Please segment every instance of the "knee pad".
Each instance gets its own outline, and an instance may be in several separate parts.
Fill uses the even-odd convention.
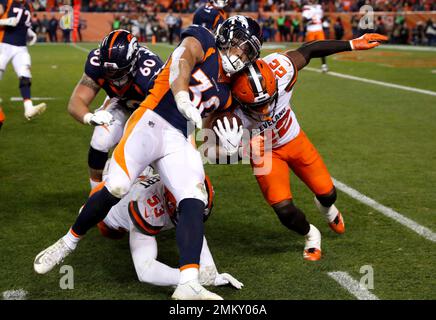
[[[25,77],[20,77],[19,80],[19,88],[28,87],[32,86],[31,85],[31,78]]]
[[[108,158],[108,152],[105,152],[97,150],[90,146],[88,154],[88,164],[90,168],[97,170],[103,170],[105,166],[106,162]]]
[[[131,185],[130,179],[126,177],[119,177],[111,178],[109,177],[105,183],[105,186],[108,190],[113,196],[121,199],[122,198],[127,194],[130,189]]]
[[[334,187],[332,191],[329,194],[325,195],[316,195],[316,197],[321,204],[323,206],[328,208],[334,204],[337,198],[337,195],[335,187]]]
[[[282,202],[273,206],[273,208],[282,224],[289,229],[295,231],[301,235],[305,235],[309,232],[310,226],[303,212],[293,204],[292,200],[286,200]]]

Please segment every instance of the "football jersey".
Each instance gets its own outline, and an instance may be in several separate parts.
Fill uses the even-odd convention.
[[[33,10],[30,4],[26,1],[23,2],[14,0],[0,0],[0,4],[4,7],[4,14],[0,18],[1,19],[11,18],[15,17],[18,19],[18,23],[16,27],[6,26],[0,26],[0,42],[5,43],[16,46],[26,46],[27,38],[27,31],[31,26],[31,18]]]
[[[307,26],[307,31],[310,32],[321,31],[323,30],[322,26],[323,10],[321,5],[317,4],[313,5],[306,5],[303,7],[302,16],[310,21],[308,22]]]
[[[85,66],[85,74],[95,81],[106,93],[111,98],[115,97],[119,99],[119,104],[127,109],[132,110],[136,109],[145,98],[147,94],[151,80],[157,73],[163,65],[161,59],[146,47],[140,46],[138,52],[137,69],[132,82],[120,88],[113,85],[108,81],[104,79],[104,74],[99,62],[100,49],[93,49],[89,54]]]
[[[217,8],[210,4],[205,5],[200,7],[194,12],[193,24],[200,25],[212,31],[214,31],[218,26],[220,24],[226,19],[224,10]]]
[[[295,114],[292,110],[290,102],[293,91],[293,87],[296,81],[298,72],[291,61],[286,55],[278,53],[274,53],[262,58],[272,69],[277,80],[278,92],[277,102],[270,105],[269,113],[266,118],[270,118],[267,120],[256,119],[246,114],[239,107],[235,111],[236,115],[242,120],[243,127],[250,130],[256,130],[260,135],[267,129],[272,130],[272,148],[276,148],[281,146],[294,139],[300,133],[300,127]]]
[[[218,109],[223,110],[229,107],[232,102],[231,91],[229,86],[230,78],[228,78],[222,68],[221,58],[215,43],[215,39],[212,33],[208,29],[196,25],[192,25],[182,32],[181,38],[194,37],[201,43],[204,54],[203,60],[195,65],[192,71],[189,85],[190,97],[193,105],[198,108],[203,118],[207,117],[210,113]],[[153,82],[146,99],[141,103],[141,107],[151,109],[165,119],[173,126],[181,131],[187,137],[187,120],[178,110],[169,82],[170,68],[172,60],[171,55],[165,65]]]
[[[148,235],[153,236],[162,231],[175,227],[168,213],[169,211],[164,196],[165,190],[164,185],[160,180],[159,174],[143,179],[139,179],[132,187],[127,195],[121,199],[119,203],[112,207],[108,215],[104,220],[105,224],[116,230],[121,228],[130,231],[132,223],[141,233]]]

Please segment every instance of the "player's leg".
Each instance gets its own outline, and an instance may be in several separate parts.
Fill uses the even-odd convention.
[[[155,162],[155,167],[165,185],[175,197],[178,204],[179,211],[179,215],[176,233],[176,238],[180,255],[179,259],[180,275],[179,283],[172,297],[174,299],[192,299],[211,300],[222,299],[217,295],[210,292],[200,285],[199,280],[199,265],[204,233],[203,216],[204,209],[207,202],[207,193],[204,184],[205,174],[200,154],[184,136],[178,131],[174,129],[166,132],[167,149],[165,151],[166,155],[162,158]]]
[[[345,232],[345,227],[343,217],[334,204],[336,200],[336,191],[327,168],[322,158],[315,147],[302,130],[298,137],[294,140],[294,144],[291,152],[294,152],[290,165],[295,174],[308,186],[315,195],[315,202],[320,212],[323,214],[332,230],[340,234]]]
[[[105,218],[112,207],[119,202],[122,197],[126,194],[135,180],[139,175],[152,161],[161,156],[162,144],[162,129],[160,124],[154,118],[149,116],[154,112],[140,108],[134,112],[126,125],[126,130],[120,142],[114,151],[114,156],[110,164],[108,175],[104,187],[89,197],[73,225],[66,235],[50,247],[44,250],[37,255],[34,265],[35,271],[39,273],[46,273],[59,263],[69,254],[75,249],[81,237],[85,235],[89,229]],[[148,126],[147,123],[154,121],[156,130],[147,130]]]
[[[129,115],[129,113],[116,104],[118,103],[117,99],[111,99],[107,98],[100,109],[103,109],[109,112],[113,115],[114,121],[111,125],[95,126],[88,154],[88,162],[90,177],[91,190],[102,181],[102,175],[108,156],[109,151],[116,146],[116,145],[120,140],[122,136],[124,127]]]
[[[280,153],[284,151],[279,149],[265,154],[265,161],[271,161],[271,170],[268,174],[262,175],[256,175],[257,182],[266,200],[273,209],[282,224],[287,228],[305,237],[305,247],[303,253],[304,260],[319,260],[321,257],[321,237],[317,228],[308,222],[305,215],[302,210],[295,206],[292,200],[288,163],[283,159]]]
[[[0,80],[2,80],[7,66],[12,57],[12,53],[13,53],[11,46],[3,43],[0,43]],[[0,129],[3,124],[6,118],[0,105],[0,127]],[[0,104],[2,103],[2,100],[0,96]]]
[[[41,103],[34,106],[31,97],[31,90],[32,78],[30,70],[31,68],[31,60],[30,56],[26,47],[17,47],[14,55],[12,59],[12,63],[15,71],[19,79],[19,87],[21,95],[23,99],[24,107],[24,114],[26,119],[30,120],[36,116],[42,113],[46,110],[46,103]]]

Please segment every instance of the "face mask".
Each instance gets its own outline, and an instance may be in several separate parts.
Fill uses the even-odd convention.
[[[227,75],[232,75],[241,70],[245,67],[245,65],[240,58],[236,55],[232,55],[229,57],[226,55],[221,54],[223,68]]]

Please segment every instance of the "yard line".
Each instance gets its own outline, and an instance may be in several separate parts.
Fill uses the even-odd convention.
[[[397,212],[390,208],[383,205],[341,182],[333,178],[334,183],[337,188],[351,197],[378,211],[384,215],[394,220],[425,238],[433,242],[436,242],[436,233]]]
[[[350,293],[355,296],[359,300],[380,300],[377,296],[371,293],[366,287],[362,286],[359,282],[355,280],[346,272],[337,271],[335,272],[328,272],[327,274],[337,282]]]
[[[32,100],[37,101],[53,100],[57,100],[60,98],[52,97],[32,97]],[[23,101],[23,98],[21,97],[12,97],[11,96],[10,101],[13,102]]]
[[[72,43],[71,46],[79,50],[84,52],[89,53],[91,49],[87,49],[87,48],[81,46],[74,43]]]
[[[2,293],[3,297],[3,300],[25,300],[28,292],[23,289],[19,289],[17,290],[11,290],[5,291]]]
[[[372,84],[398,89],[407,91],[419,93],[434,96],[436,96],[436,91],[427,90],[391,83],[375,80],[360,77],[339,73],[330,71],[326,73],[328,75],[351,80],[359,81]],[[319,69],[308,67],[306,67],[302,70],[306,70],[320,73],[323,72]]]

